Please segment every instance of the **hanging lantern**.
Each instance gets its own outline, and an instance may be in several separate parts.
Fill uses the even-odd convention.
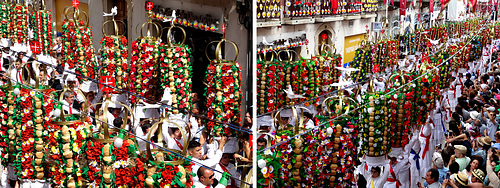
[[[240,86],[241,82],[241,70],[239,65],[236,61],[238,54],[238,48],[236,44],[223,38],[222,40],[217,43],[216,54],[216,59],[208,66],[206,76],[207,86],[205,94],[207,101],[207,119],[214,119],[226,123],[235,124],[239,124],[240,121],[241,123],[240,110],[242,94]],[[212,121],[207,121],[207,129],[214,135],[219,136],[223,135],[230,136],[235,134],[228,126]],[[232,43],[236,50],[236,57],[232,60],[228,60],[222,59],[221,44],[225,42]]]
[[[186,34],[184,29],[178,26],[174,26],[172,21],[172,26],[168,29],[167,36],[167,45],[160,47],[163,54],[163,62],[160,58],[159,69],[159,80],[162,91],[168,87],[171,92],[172,98],[172,102],[171,106],[175,108],[168,108],[169,113],[176,114],[180,112],[188,112],[191,108],[192,67],[191,62],[191,48],[187,45],[184,44],[186,38]],[[179,28],[183,34],[183,41],[178,44],[171,44],[171,33],[173,28]]]
[[[119,33],[118,23],[122,23],[125,28],[125,23],[122,21],[116,21],[113,16],[113,19],[105,22],[103,25],[103,30],[104,38],[100,40],[102,47],[100,51],[102,60],[102,66],[100,74],[100,82],[108,84],[108,80],[105,78],[114,78],[115,82],[111,85],[115,85],[119,90],[116,90],[112,88],[104,88],[109,89],[111,94],[118,94],[123,92],[121,90],[128,90],[128,86],[129,72],[130,72],[127,58],[127,38],[122,34],[124,33]],[[114,29],[114,35],[107,35],[104,30],[104,26],[109,23],[113,23]]]

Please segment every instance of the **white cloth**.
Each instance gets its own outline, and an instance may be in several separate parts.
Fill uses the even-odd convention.
[[[183,139],[179,140],[176,139],[169,136],[169,138],[168,136],[166,140],[167,142],[167,148],[175,150],[182,151],[184,147],[188,147],[184,145],[184,143]],[[183,147],[181,148],[177,145],[177,142]]]
[[[432,139],[432,129],[433,129],[431,123],[427,123],[422,127],[421,134],[419,135],[419,139],[421,143],[420,152],[419,154],[421,158],[420,163],[420,177],[425,177],[426,172],[431,168],[432,168],[432,156],[434,152],[434,145],[432,145],[433,142],[431,138],[430,140],[429,138],[429,144],[424,136],[431,136]],[[425,150],[425,146],[428,144],[428,151],[426,151],[425,156],[423,155]],[[433,113],[430,114],[433,115]]]
[[[19,188],[50,188],[50,182],[43,181],[39,180],[33,180],[24,179],[20,180],[20,184]]]
[[[420,156],[421,144],[419,137],[420,132],[421,131],[417,130],[413,133],[413,135],[410,141],[405,147],[406,152],[410,153],[409,158],[410,156],[409,160],[411,164],[410,168],[411,180],[411,184],[408,186],[413,188],[418,186],[415,184],[421,180],[420,173],[421,170],[417,169],[417,165],[416,167],[417,161],[420,165],[420,160],[421,160]],[[412,148],[415,152],[415,154],[411,154],[411,153]],[[419,157],[415,157],[417,154],[418,156]]]
[[[311,129],[315,127],[315,126],[312,120],[309,119],[307,123],[304,124],[306,129]]]
[[[427,186],[427,188],[439,188],[442,186],[438,183],[440,182],[434,182],[434,183]]]
[[[230,172],[228,173],[232,175],[231,176],[236,178],[240,178],[240,174],[238,173],[236,168],[235,168],[234,164],[229,163],[229,165],[225,168]],[[214,172],[214,175],[215,179],[220,180],[222,178],[222,174],[218,173],[219,172]],[[224,172],[224,171],[221,166],[222,165],[224,165],[220,163],[216,166],[215,170],[222,172]],[[237,187],[240,187],[240,183],[239,181],[235,181]],[[228,184],[226,185],[231,185],[231,180],[228,180]]]

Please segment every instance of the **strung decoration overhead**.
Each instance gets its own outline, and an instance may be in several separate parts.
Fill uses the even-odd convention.
[[[236,60],[238,56],[238,48],[236,44],[223,38],[221,41],[214,41],[210,43],[216,43],[216,58],[212,60],[207,69],[206,78],[207,87],[205,92],[205,96],[207,99],[207,115],[208,119],[214,119],[225,123],[238,124],[241,122],[240,111],[242,92],[240,87],[241,81],[241,70],[239,64]],[[226,125],[211,121],[207,121],[207,128],[212,135],[219,136],[225,135],[228,136],[234,135],[234,132]],[[229,43],[233,45],[237,54],[233,60],[227,60],[222,58],[222,44]]]

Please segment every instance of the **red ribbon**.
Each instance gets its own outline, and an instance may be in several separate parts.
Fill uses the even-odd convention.
[[[179,150],[183,150],[183,147],[181,143],[175,139],[174,140],[179,148],[181,149]]]
[[[422,159],[424,159],[427,151],[429,150],[429,142],[431,135],[429,134],[428,136],[424,136],[423,133],[423,127],[420,134],[420,136],[425,138],[426,140],[426,144],[424,148],[424,150],[422,155]]]
[[[401,185],[402,187],[402,185],[398,179],[396,179],[396,176],[393,170],[393,168],[394,167],[390,166],[390,172],[393,178],[387,178],[387,181],[390,182],[396,182],[396,187],[399,188]]]

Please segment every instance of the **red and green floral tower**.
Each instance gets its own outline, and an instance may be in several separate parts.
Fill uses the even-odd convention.
[[[241,122],[240,111],[242,92],[240,87],[241,81],[241,71],[238,61],[236,63],[237,55],[234,60],[225,60],[220,57],[221,43],[225,42],[232,43],[236,48],[236,44],[223,38],[217,45],[216,51],[217,55],[217,58],[211,62],[207,69],[206,76],[207,87],[206,89],[205,96],[207,99],[207,119],[214,119],[225,123],[238,124]],[[212,121],[207,121],[207,127],[211,134],[219,136],[223,135],[230,136],[235,134],[227,125]]]

